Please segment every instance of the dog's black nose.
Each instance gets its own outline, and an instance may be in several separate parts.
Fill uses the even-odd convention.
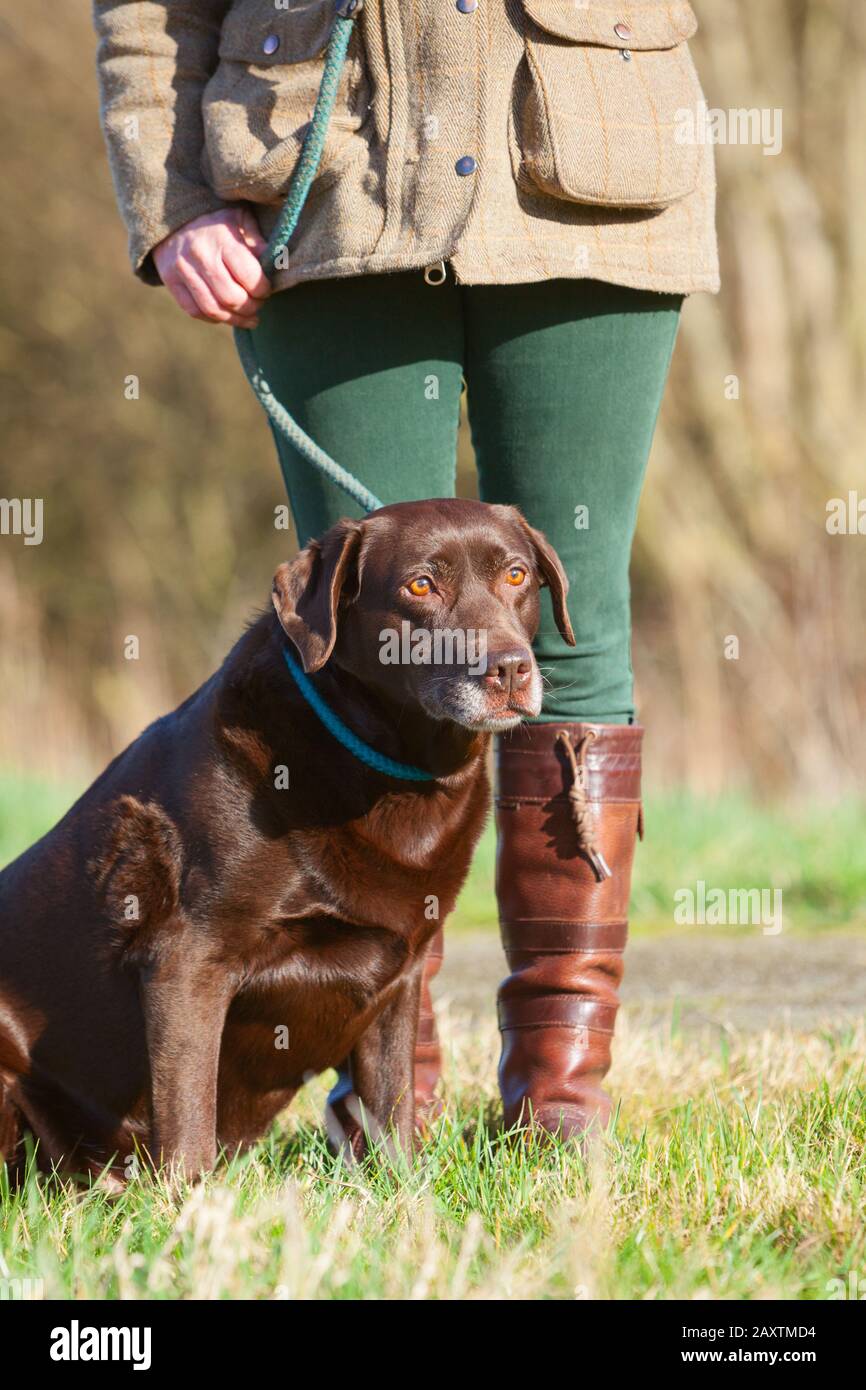
[[[498,691],[502,691],[509,695],[525,688],[531,679],[532,671],[532,654],[527,648],[511,648],[488,653],[484,677],[489,686]]]

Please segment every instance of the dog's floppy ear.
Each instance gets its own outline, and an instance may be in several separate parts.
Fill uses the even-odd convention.
[[[338,611],[342,594],[359,549],[362,532],[361,524],[345,519],[332,527],[320,541],[314,540],[292,561],[279,566],[274,577],[272,599],[281,625],[297,649],[306,673],[318,672],[331,655],[337,636]]]
[[[566,600],[569,584],[559,557],[542,532],[530,526],[520,512],[515,508],[515,513],[532,546],[536,562],[546,584],[551,592],[555,620],[559,631],[565,642],[572,646],[576,645],[575,639],[567,608]]]

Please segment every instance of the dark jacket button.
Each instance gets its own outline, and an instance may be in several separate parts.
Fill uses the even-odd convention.
[[[466,155],[456,161],[455,168],[458,175],[464,176],[473,174],[476,170],[476,160],[471,156]]]
[[[262,46],[264,53],[269,56],[275,53],[278,49],[280,45],[280,39],[278,35],[274,34],[269,34],[264,40]]]
[[[477,10],[478,0],[456,0],[456,7],[462,14],[469,14]]]

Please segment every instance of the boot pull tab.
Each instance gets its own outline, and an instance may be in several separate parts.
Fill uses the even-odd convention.
[[[586,785],[585,753],[588,746],[597,736],[595,730],[589,729],[579,745],[578,755],[576,755],[567,731],[559,730],[556,741],[563,744],[572,774],[572,783],[568,790],[569,802],[580,848],[591,862],[599,883],[612,876],[612,872],[600,850],[595,846],[596,826],[595,817],[589,803]]]

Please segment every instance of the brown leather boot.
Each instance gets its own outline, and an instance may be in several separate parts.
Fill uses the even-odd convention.
[[[415,1053],[414,1076],[416,1124],[419,1129],[442,1111],[442,1102],[435,1092],[441,1073],[441,1052],[429,983],[441,969],[444,951],[443,931],[441,927],[430,942],[423,972]],[[326,1123],[330,1139],[336,1149],[346,1144],[358,1158],[365,1145],[359,1105],[353,1089],[350,1066],[348,1060],[338,1068],[338,1078],[328,1097],[326,1107]]]
[[[496,880],[502,938],[511,972],[499,989],[498,1007],[502,1046],[499,1074],[506,1127],[531,1123],[567,1138],[606,1128],[612,1103],[600,1084],[608,1070],[622,972],[635,837],[642,832],[640,777],[642,728],[638,726],[545,723],[524,725],[497,739],[496,809],[498,844]]]

